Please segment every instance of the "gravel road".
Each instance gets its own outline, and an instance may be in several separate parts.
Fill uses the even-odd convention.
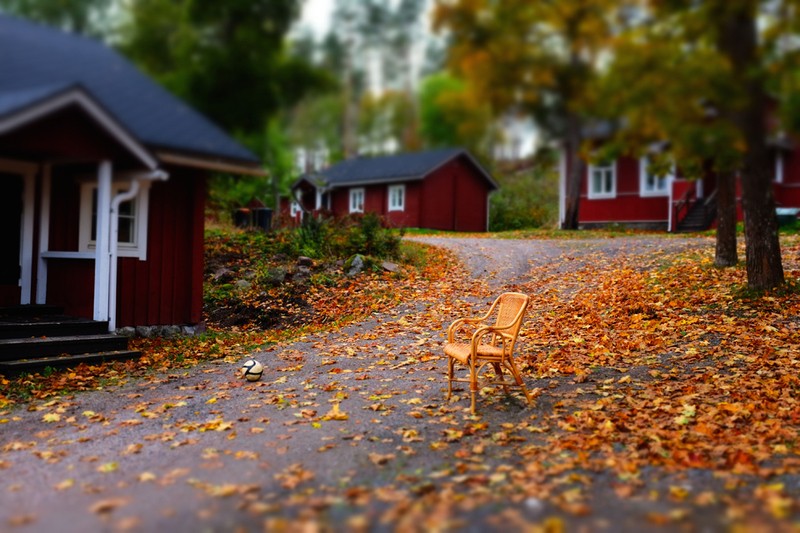
[[[406,303],[389,312],[329,334],[316,334],[254,354],[266,366],[262,381],[250,383],[237,378],[238,361],[220,361],[107,390],[82,393],[0,415],[0,531],[22,532],[299,530],[344,531],[496,530],[496,515],[504,509],[485,495],[489,504],[451,515],[461,474],[451,471],[455,459],[451,451],[436,449],[447,430],[472,424],[465,401],[447,405],[443,399],[442,329],[464,303],[455,295]],[[604,239],[522,241],[475,238],[413,237],[418,241],[452,249],[463,259],[472,275],[490,286],[485,299],[539,266],[566,270],[610,254],[661,254],[714,244],[708,239],[631,237]],[[597,507],[592,515],[574,519],[581,530],[640,531],[646,515],[665,504],[646,500]],[[542,417],[550,402],[528,407],[513,401],[484,408],[480,419],[485,435],[507,434],[522,417]],[[520,460],[510,442],[488,440],[482,464],[461,461],[477,476]],[[539,523],[558,512],[543,500],[530,499],[507,505],[527,523]]]

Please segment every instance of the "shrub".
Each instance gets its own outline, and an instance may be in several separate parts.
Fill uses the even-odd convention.
[[[493,194],[490,201],[490,231],[499,231],[556,226],[558,213],[558,177],[552,165],[541,162],[539,165],[521,172],[499,176],[500,190]]]

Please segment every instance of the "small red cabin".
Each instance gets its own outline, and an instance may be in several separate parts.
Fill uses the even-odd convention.
[[[341,162],[317,173],[303,175],[292,187],[295,204],[294,213],[326,210],[337,216],[366,212],[373,212],[385,217],[393,226],[468,232],[482,232],[488,230],[489,212],[489,194],[499,187],[489,174],[465,149],[443,149],[370,158],[357,158]]]
[[[201,320],[204,222],[206,179],[211,171],[262,174],[258,159],[208,120],[144,76],[125,59],[101,43],[0,14],[0,170],[0,247],[0,306],[49,303],[63,308],[67,314],[108,322],[111,330],[124,326],[197,324]]]
[[[612,161],[585,165],[580,191],[579,224],[583,227],[595,227],[619,224],[630,227],[671,231],[705,230],[713,225],[716,217],[716,181],[712,172],[700,179],[690,180],[681,175],[679,164],[666,174],[657,175],[652,172],[647,157],[639,158],[624,156]],[[772,145],[773,163],[773,188],[776,206],[792,212],[800,206],[800,157],[791,142],[785,139]],[[560,221],[564,220],[566,191],[567,159],[565,151],[561,157],[560,174]],[[741,217],[741,197],[737,197],[739,217]]]

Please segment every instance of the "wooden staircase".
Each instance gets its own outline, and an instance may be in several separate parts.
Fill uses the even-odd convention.
[[[0,307],[0,373],[6,374],[41,369],[47,367],[62,367],[75,366],[81,363],[93,364],[105,361],[133,359],[141,356],[140,352],[128,350],[128,338],[107,332],[109,323],[67,316],[63,315],[63,310],[55,306],[37,305]]]
[[[716,203],[715,198],[711,198],[706,201],[699,200],[692,204],[685,216],[678,222],[676,231],[685,233],[688,232],[696,232],[708,230],[716,217]]]

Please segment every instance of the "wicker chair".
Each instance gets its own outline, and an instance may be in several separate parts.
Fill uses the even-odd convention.
[[[521,388],[529,404],[533,401],[524,384],[513,358],[513,351],[530,298],[525,294],[509,292],[499,296],[484,316],[473,318],[461,318],[454,321],[448,329],[444,350],[448,358],[448,387],[447,400],[451,397],[453,382],[464,382],[470,384],[472,414],[476,413],[476,398],[478,390],[478,377],[486,364],[492,364],[496,378],[481,380],[486,384],[502,385],[507,394],[509,386],[516,386]],[[465,365],[469,371],[469,379],[454,378],[454,369],[456,362]],[[474,330],[469,342],[456,342],[459,333],[466,338],[462,330],[469,330],[470,324]],[[503,368],[509,371],[515,383],[507,382],[503,374]],[[497,316],[493,325],[487,325],[486,321],[496,312]]]

